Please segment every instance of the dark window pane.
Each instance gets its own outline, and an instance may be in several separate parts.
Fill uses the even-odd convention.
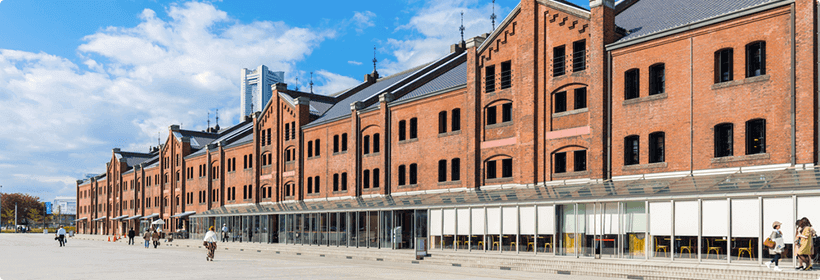
[[[398,169],[398,185],[405,185],[406,183],[406,166],[404,165],[400,165]]]
[[[341,189],[342,191],[346,191],[347,189],[347,173],[342,173],[341,178]]]
[[[661,94],[665,92],[665,64],[658,64],[650,67],[650,90],[649,95]]]
[[[370,171],[368,170],[364,170],[362,176],[362,185],[364,189],[366,189],[370,188]]]
[[[373,188],[379,188],[380,186],[380,173],[379,169],[374,169],[373,172]]]
[[[502,62],[501,65],[501,71],[500,75],[501,75],[500,85],[501,89],[511,88],[512,84],[512,75],[511,62],[507,61],[508,62]]]
[[[554,173],[565,173],[566,171],[566,154],[567,153],[564,152],[560,153],[556,153],[554,157]]]
[[[582,71],[586,69],[586,44],[585,40],[581,40],[583,41],[578,41],[573,43],[573,72]]]
[[[413,185],[417,184],[417,170],[417,164],[411,164],[409,169],[409,184]]]
[[[451,115],[451,123],[452,123],[451,127],[451,131],[460,131],[460,109],[457,108],[452,110]]]
[[[445,111],[441,111],[439,114],[439,133],[446,133],[447,131],[447,112]]]
[[[625,161],[624,165],[630,165],[639,164],[639,136],[628,136],[625,139],[624,149]]]
[[[370,136],[364,136],[362,142],[363,155],[364,154],[369,154],[370,152]]]
[[[320,156],[320,149],[321,145],[320,144],[320,140],[318,139],[316,140],[315,141],[315,156]]]
[[[553,66],[553,76],[555,77],[560,76],[565,74],[566,67],[565,66],[565,57],[566,53],[565,46],[560,46],[553,49],[553,58],[552,62]]]
[[[496,106],[490,106],[492,107],[488,107],[486,111],[486,124],[488,125],[492,125],[497,123],[497,119]]]
[[[495,91],[495,66],[487,66],[485,69],[485,93],[491,93]]]
[[[410,123],[410,139],[414,139],[418,138],[418,123],[417,118],[411,118]]]
[[[765,42],[755,42],[747,45],[747,61],[746,65],[747,71],[747,77],[753,77],[763,75],[765,75]]]
[[[335,153],[339,152],[339,135],[334,135],[333,140],[334,141],[333,146],[333,152]]]
[[[445,160],[440,160],[438,163],[438,182],[445,182],[446,180],[447,165],[447,161]]]
[[[575,172],[586,171],[587,169],[586,158],[587,154],[586,150],[582,150],[578,151],[574,151],[574,170]]]
[[[747,155],[755,154],[766,153],[766,145],[765,141],[766,127],[764,119],[757,119],[746,122],[746,143]]]
[[[502,105],[502,122],[508,122],[512,121],[512,103],[507,103]]]
[[[714,127],[715,136],[714,139],[715,141],[715,157],[724,157],[733,155],[733,124],[721,124]]]
[[[587,89],[585,88],[579,88],[574,90],[574,109],[580,109],[587,108]]]
[[[347,151],[348,149],[348,141],[347,133],[343,133],[345,134],[342,134],[341,143],[341,150],[343,151]]]
[[[406,121],[402,120],[403,121],[399,121],[398,127],[399,141],[407,140],[406,139]]]
[[[639,89],[640,85],[639,79],[640,75],[640,69],[630,69],[625,74],[625,99],[632,99],[640,97]]]
[[[715,53],[715,83],[727,82],[733,80],[733,49],[723,49]]]
[[[502,177],[504,178],[508,178],[512,177],[512,167],[513,169],[512,162],[513,162],[512,159],[503,159],[502,162]]]
[[[334,174],[333,177],[333,190],[334,192],[339,191],[339,174]]]
[[[563,92],[558,92],[554,94],[554,113],[558,113],[565,112],[567,108],[566,91],[561,91]]]
[[[451,160],[451,181],[459,181],[460,179],[460,160],[461,159],[457,158]]]
[[[657,132],[649,135],[649,163],[657,163],[665,161],[665,133],[661,132]]]
[[[488,161],[487,163],[485,172],[486,172],[487,179],[493,179],[497,178],[497,172],[496,174],[497,169],[496,165],[496,161]]]

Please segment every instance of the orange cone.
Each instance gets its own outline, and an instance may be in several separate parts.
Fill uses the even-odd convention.
[[[111,242],[111,238],[109,235],[108,240],[108,242]]]

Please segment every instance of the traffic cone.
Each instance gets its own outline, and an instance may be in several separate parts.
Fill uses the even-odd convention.
[[[111,238],[109,235],[108,240],[108,242],[111,242]]]

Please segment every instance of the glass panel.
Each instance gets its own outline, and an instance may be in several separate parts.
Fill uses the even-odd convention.
[[[797,218],[794,215],[794,207],[792,197],[786,197],[782,198],[763,198],[763,219],[764,237],[768,237],[773,232],[772,225],[776,220],[782,223],[780,230],[783,238],[785,247],[781,254],[781,267],[788,267],[786,263],[791,264],[793,252],[795,231],[795,222]],[[771,260],[772,256],[768,250],[763,250],[763,257]],[[798,214],[803,214],[800,210],[800,198],[798,198]]]
[[[313,217],[314,214],[303,214],[302,217],[303,217],[302,236],[302,244],[306,245],[310,245],[312,241],[311,239],[314,235],[313,236],[314,228],[313,230],[314,222],[312,221],[316,220]]]
[[[413,225],[413,229],[414,227],[413,233],[416,238],[427,238],[428,234],[428,210],[414,210],[415,219]],[[430,249],[430,244],[429,239],[426,245]],[[415,239],[412,246],[411,244],[411,248],[415,248]]]
[[[351,247],[357,247],[358,245],[358,219],[358,212],[348,212],[348,225],[349,239],[348,246]]]
[[[728,204],[726,200],[704,200],[702,203],[702,246],[701,251],[703,260],[726,260],[727,249],[728,227]]]
[[[242,236],[243,238],[242,232],[243,228],[242,223],[242,217],[240,216],[229,217],[233,222],[233,226],[231,229],[234,243],[235,242],[242,242]]]
[[[339,233],[338,239],[339,241],[338,245],[341,246],[346,246],[349,244],[348,241],[349,235],[348,228],[349,221],[347,212],[343,212],[338,214],[338,235]]]
[[[443,212],[443,249],[453,249],[454,244],[455,240],[455,228],[456,224],[455,215],[455,209],[444,209]]]
[[[652,202],[649,207],[650,219],[650,232],[652,248],[652,257],[669,258],[671,239],[670,241],[671,231],[671,202]]]
[[[379,232],[380,234],[379,227],[380,223],[379,222],[379,212],[375,211],[370,211],[368,218],[368,231],[367,229],[368,234],[369,246],[371,248],[379,248]]]
[[[368,245],[368,212],[358,212],[358,222],[357,227],[358,247],[362,248],[366,248]]]
[[[575,235],[576,222],[575,205],[557,205],[555,209],[556,218],[558,221],[558,227],[556,233],[558,237],[558,249],[559,247],[558,255],[574,255],[576,252],[576,233]]]
[[[328,245],[329,228],[328,223],[328,214],[326,213],[320,213],[318,217],[319,217],[318,222],[319,222],[318,227],[317,244],[322,245]]]
[[[516,251],[516,247],[519,243],[517,239],[518,225],[518,211],[517,207],[502,207],[502,230],[503,234],[501,238],[502,242],[502,251]]]
[[[697,225],[699,221],[698,210],[698,201],[675,201],[675,235],[674,248],[673,250],[676,258],[697,259],[697,243],[698,229]]]
[[[645,254],[646,238],[645,234],[646,228],[646,211],[645,202],[626,202],[622,204],[623,222],[622,236],[624,240],[623,247],[623,258],[644,258]]]
[[[579,242],[578,246],[581,251],[583,256],[593,256],[594,250],[594,225],[595,217],[594,217],[596,209],[594,204],[578,204],[578,227],[576,230],[578,237],[576,241]]]
[[[441,237],[442,233],[442,209],[434,209],[430,211],[430,230],[431,240],[431,249],[441,248],[442,241]]]
[[[740,260],[751,261],[756,260],[758,253],[758,241],[761,227],[759,215],[760,211],[759,199],[731,199],[732,227],[731,231],[732,239],[732,250],[731,254],[734,260]]]
[[[394,221],[395,225],[394,234],[394,245],[396,249],[412,249],[413,247],[412,224],[413,226],[413,212],[415,212],[411,210],[409,211],[393,211],[394,215]]]
[[[302,226],[303,222],[302,215],[300,214],[294,214],[293,225],[293,244],[301,244],[302,242]]]
[[[380,248],[393,248],[392,243],[395,239],[395,235],[397,231],[396,227],[393,224],[393,215],[392,211],[382,211],[381,214],[381,241]]]
[[[602,204],[597,204],[595,223],[595,234],[596,232],[595,243],[596,253],[601,255],[601,257],[608,257],[613,258],[617,257],[617,245],[619,240],[618,231],[619,220],[617,203],[604,203]]]

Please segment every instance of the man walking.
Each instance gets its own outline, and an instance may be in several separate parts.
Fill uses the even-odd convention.
[[[128,245],[134,245],[134,242],[135,232],[133,228],[131,228],[128,232],[128,236],[129,240],[128,241]]]
[[[158,231],[154,230],[151,235],[153,243],[154,248],[156,249],[159,244],[160,235]]]
[[[228,230],[228,226],[227,228],[226,224],[223,224],[222,231],[222,242],[224,242],[228,241],[228,234],[229,236]]]
[[[149,246],[151,238],[151,232],[148,230],[146,230],[143,236],[144,242],[144,246],[145,248],[149,248]]]
[[[65,245],[65,240],[66,232],[62,225],[60,226],[56,234],[57,240],[59,241],[60,247],[66,246]]]

